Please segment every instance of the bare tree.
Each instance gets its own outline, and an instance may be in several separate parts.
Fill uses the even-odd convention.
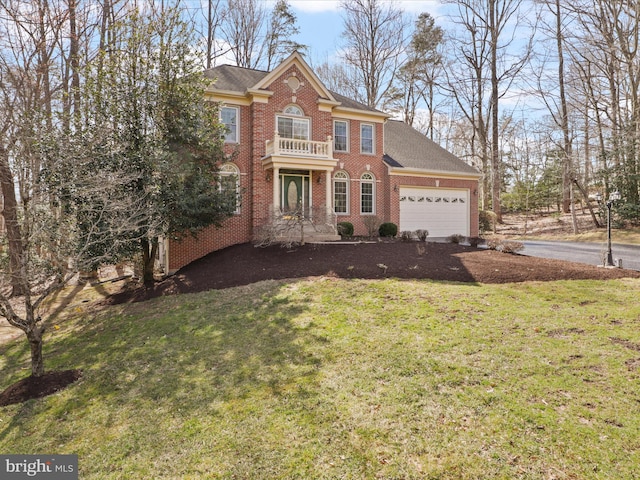
[[[344,30],[342,36],[345,42],[345,51],[344,56],[345,62],[356,71],[362,87],[365,103],[372,108],[380,108],[390,91],[406,48],[406,34],[408,22],[403,10],[397,7],[392,1],[386,2],[379,0],[341,0],[341,6],[344,11]]]
[[[435,25],[435,20],[427,13],[421,13],[415,23],[415,28],[407,52],[407,58],[399,70],[397,77],[397,83],[391,96],[391,101],[402,114],[403,120],[413,126],[418,106],[425,102],[428,112],[427,136],[433,140],[434,133],[435,101],[435,94],[438,78],[442,73],[442,54],[441,50],[444,32],[440,27]]]
[[[502,189],[502,176],[500,144],[500,101],[509,91],[513,83],[529,60],[531,49],[531,41],[518,51],[514,49],[517,33],[524,23],[523,19],[526,15],[524,0],[484,0],[480,2],[468,0],[456,0],[446,3],[456,3],[459,12],[453,18],[456,23],[463,28],[461,38],[456,39],[456,60],[468,65],[471,75],[464,75],[475,89],[466,108],[466,115],[474,124],[479,138],[481,157],[485,175],[490,179],[490,196],[492,208],[499,222],[501,221],[500,197]],[[452,88],[457,81],[454,75],[450,75]],[[490,162],[490,171],[486,170],[488,153]],[[484,111],[489,114],[489,122],[485,122]],[[482,97],[488,100],[484,107]]]

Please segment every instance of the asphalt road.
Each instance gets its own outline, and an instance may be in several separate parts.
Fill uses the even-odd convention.
[[[568,242],[542,241],[523,241],[524,247],[519,253],[530,256],[563,260],[594,265],[602,265],[607,251],[607,247],[606,243],[590,243]],[[623,268],[627,269],[640,270],[640,245],[627,245],[614,243],[612,246],[612,254],[614,259],[621,259]]]

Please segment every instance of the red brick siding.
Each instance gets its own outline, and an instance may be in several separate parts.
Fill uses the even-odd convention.
[[[266,140],[273,139],[276,128],[276,115],[293,103],[299,106],[311,123],[311,141],[326,141],[328,136],[333,137],[333,119],[340,119],[339,115],[318,111],[319,96],[310,82],[294,64],[267,87],[273,94],[267,103],[256,103],[240,107],[240,130],[239,145],[229,144],[225,148],[228,154],[235,154],[233,160],[240,170],[243,201],[240,214],[226,220],[220,228],[210,227],[201,232],[197,238],[186,238],[181,241],[172,241],[169,246],[170,270],[175,270],[213,251],[252,240],[255,230],[267,222],[273,201],[273,174],[262,169],[262,159],[265,153]],[[349,186],[350,210],[349,215],[338,215],[337,220],[353,222],[355,235],[365,235],[367,231],[360,210],[360,179],[363,173],[370,172],[375,176],[375,215],[382,221],[389,221],[399,224],[399,193],[394,190],[394,186],[434,186],[437,179],[441,188],[465,188],[470,190],[471,234],[478,235],[478,214],[477,181],[401,176],[389,176],[387,167],[382,160],[384,151],[383,140],[383,124],[378,122],[363,122],[375,125],[375,154],[360,154],[360,121],[351,119],[347,122],[349,130],[349,152],[333,152],[339,166],[334,170],[345,170],[350,178]],[[311,179],[312,204],[316,207],[326,206],[326,173],[313,171]],[[284,81],[295,73],[302,84],[295,94]],[[333,199],[328,199],[329,204],[333,205]]]

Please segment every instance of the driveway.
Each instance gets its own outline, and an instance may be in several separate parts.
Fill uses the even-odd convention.
[[[557,259],[594,265],[602,265],[607,249],[606,243],[556,242],[558,241],[523,241],[524,248],[520,253],[528,256]],[[623,268],[627,269],[640,270],[640,245],[614,244],[612,246],[612,254],[614,259],[621,259]]]

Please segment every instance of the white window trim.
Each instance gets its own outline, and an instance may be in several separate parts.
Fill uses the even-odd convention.
[[[233,176],[235,177],[236,188],[236,210],[232,213],[236,214],[240,214],[241,204],[240,181],[240,170],[235,164],[231,163],[226,163],[219,168],[218,174],[220,177]],[[222,189],[222,185],[220,182],[219,188]]]
[[[345,153],[349,153],[350,151],[350,124],[348,120],[336,119],[333,122],[334,147],[334,151],[336,152]],[[339,150],[335,148],[335,143],[336,133],[335,135],[336,127],[336,123],[339,122],[346,124],[346,149],[344,150]]]
[[[371,172],[367,172],[362,174],[360,178],[360,190],[359,188],[360,196],[359,200],[360,206],[360,215],[376,215],[376,178]],[[372,186],[372,190],[371,194],[372,198],[372,212],[363,212],[363,191],[362,187],[366,184],[370,184]]]
[[[220,120],[222,124],[222,109],[234,109],[236,112],[236,122],[235,126],[236,130],[236,140],[227,140],[226,135],[225,136],[224,143],[236,144],[240,144],[240,108],[236,106],[224,105],[220,108]]]
[[[279,124],[279,118],[289,119],[295,122],[296,120],[301,121],[306,121],[307,125],[307,138],[301,140],[310,140],[311,138],[312,126],[310,117],[304,117],[292,115],[280,114],[276,114],[276,130],[278,130]]]
[[[334,207],[334,212],[338,215],[345,216],[350,215],[350,179],[348,173],[344,171],[339,171],[334,174],[333,183]],[[346,185],[346,212],[339,212],[335,211],[335,202],[336,188],[335,186],[336,182],[344,182]]]
[[[376,132],[374,124],[366,123],[360,123],[360,153],[366,155],[375,155],[376,149]],[[372,152],[367,152],[363,151],[363,142],[362,144],[363,137],[362,133],[365,126],[371,127],[372,137]]]

